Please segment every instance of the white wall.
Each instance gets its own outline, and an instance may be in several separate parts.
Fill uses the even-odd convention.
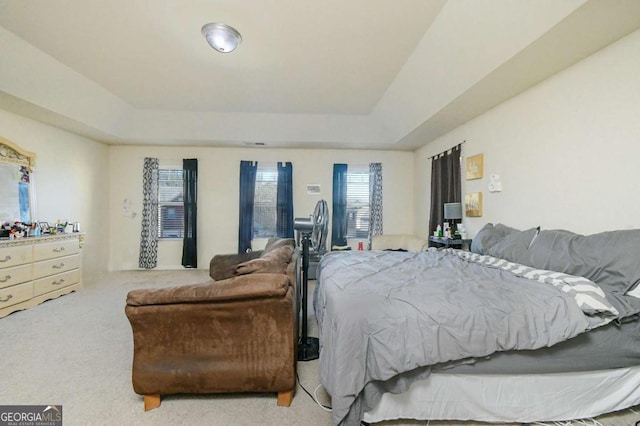
[[[100,143],[23,117],[0,109],[0,135],[21,147],[36,154],[36,162],[34,176],[36,195],[35,216],[37,220],[50,222],[67,219],[74,222],[80,222],[81,230],[86,233],[83,251],[83,279],[85,285],[89,285],[107,269],[108,259],[107,243],[109,232],[108,215],[108,147]]]
[[[241,148],[108,146],[0,109],[0,135],[37,154],[36,174],[38,219],[52,221],[65,218],[79,222],[87,234],[84,253],[85,284],[108,269],[137,269],[140,229],[142,163],[145,156],[175,161],[185,158],[198,158],[200,167],[199,242],[199,267],[206,268],[211,255],[237,251],[239,160],[290,161],[294,164],[294,198],[295,216],[300,217],[311,213],[319,198],[331,199],[332,164],[338,162],[361,164],[377,161],[383,162],[384,184],[384,233],[428,233],[430,157],[465,140],[463,156],[484,153],[485,178],[474,181],[463,181],[463,193],[482,191],[484,196],[484,215],[480,218],[464,218],[472,236],[485,222],[500,222],[520,228],[540,225],[545,228],[564,228],[585,234],[611,229],[640,228],[640,199],[636,195],[640,172],[636,164],[640,152],[640,30],[451,132],[415,152]],[[180,268],[181,243],[161,241],[159,253],[159,268]],[[490,194],[486,189],[489,173],[502,174],[504,191]],[[122,215],[122,200],[129,198],[138,217],[130,219]],[[323,187],[321,196],[306,195],[306,183],[318,183]]]
[[[463,182],[463,193],[483,191],[484,213],[482,217],[463,219],[472,235],[487,222],[502,223],[522,229],[539,225],[547,229],[562,228],[584,234],[616,229],[640,228],[640,198],[637,194],[640,180],[640,30],[628,36],[564,71],[443,136],[415,153],[415,230],[424,236],[428,231],[430,173],[431,161],[427,158],[466,140],[462,152],[464,157],[484,153],[484,179]],[[504,190],[498,194],[487,192],[488,176],[491,172],[501,174]]]
[[[383,170],[384,233],[411,233],[413,223],[413,152],[243,148],[132,146],[112,146],[109,151],[111,163],[109,220],[113,231],[110,241],[110,270],[138,269],[142,203],[142,166],[145,157],[155,157],[162,161],[181,162],[181,158],[195,158],[199,159],[198,192],[198,268],[208,268],[209,261],[214,254],[237,252],[239,189],[239,164],[241,160],[270,162],[289,161],[293,163],[294,217],[306,217],[311,214],[318,200],[326,199],[331,209],[333,163],[364,164],[381,161]],[[158,269],[181,268],[182,240],[172,241],[159,241]],[[122,204],[125,198],[131,200],[132,210],[138,214],[132,219],[122,215]],[[307,195],[306,184],[321,184],[321,195]]]

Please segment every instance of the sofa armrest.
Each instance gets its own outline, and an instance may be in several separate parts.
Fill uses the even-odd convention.
[[[259,258],[263,250],[259,250],[248,253],[234,254],[226,254],[216,255],[211,259],[209,275],[216,281],[224,280],[235,276],[236,266],[240,263],[254,259]]]
[[[407,236],[406,245],[408,251],[417,252],[426,250],[428,246],[428,238],[419,237],[414,235]]]
[[[268,274],[264,273],[239,276],[216,282],[157,289],[143,289],[130,291],[127,296],[127,306],[163,305],[172,304],[191,304],[216,303],[247,299],[255,299],[277,297],[282,297],[286,294],[289,283],[289,276],[281,274]]]

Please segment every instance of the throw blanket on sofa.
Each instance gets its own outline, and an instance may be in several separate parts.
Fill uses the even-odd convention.
[[[402,391],[410,385],[402,376],[417,371],[422,378],[429,373],[422,367],[459,362],[469,358],[486,356],[498,351],[535,349],[553,345],[608,322],[618,314],[593,282],[576,282],[576,277],[555,275],[550,277],[542,271],[523,270],[517,265],[504,268],[485,255],[482,259],[457,254],[457,250],[441,250],[436,252],[382,252],[378,251],[334,252],[325,256],[320,264],[314,299],[314,305],[319,325],[321,382],[332,397],[333,424],[356,425],[364,412],[374,406],[382,390]]]

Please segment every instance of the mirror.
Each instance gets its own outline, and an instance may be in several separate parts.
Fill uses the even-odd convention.
[[[24,223],[32,223],[33,219],[33,170],[35,163],[35,154],[24,150],[20,148],[8,140],[0,137],[0,222],[5,221],[13,222],[20,221]]]

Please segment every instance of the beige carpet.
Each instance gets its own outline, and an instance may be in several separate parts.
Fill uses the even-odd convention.
[[[163,397],[161,408],[144,413],[142,398],[133,392],[131,384],[132,339],[130,326],[124,313],[125,295],[132,289],[158,287],[201,282],[208,278],[206,270],[187,270],[183,271],[138,271],[109,273],[90,288],[45,303],[31,310],[18,312],[0,320],[0,405],[63,405],[64,425],[323,425],[331,425],[330,413],[323,411],[299,386],[290,408],[277,407],[275,394],[189,395]],[[298,363],[298,371],[302,385],[312,393],[319,383],[316,361]],[[640,416],[630,411],[597,418],[605,426],[633,426]],[[427,422],[384,422],[383,425],[423,425]],[[431,425],[478,424],[454,422],[431,422]],[[323,403],[330,403],[327,394],[320,388],[319,393]],[[316,335],[315,320],[311,320],[311,335]]]

